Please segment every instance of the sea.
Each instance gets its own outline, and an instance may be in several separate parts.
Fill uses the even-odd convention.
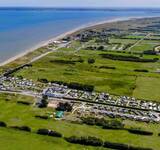
[[[0,63],[9,59],[10,58],[22,53],[28,49],[30,49],[41,43],[42,41],[46,41],[57,36],[61,34],[77,28],[97,22],[106,21],[110,20],[131,17],[152,17],[150,16],[156,17],[160,16],[160,9],[132,9],[109,8],[101,9],[96,9],[66,8],[68,9],[62,8],[0,8]]]

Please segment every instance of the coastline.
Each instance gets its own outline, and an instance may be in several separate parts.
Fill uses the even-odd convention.
[[[146,17],[142,16],[137,17],[131,16],[133,17],[123,17],[111,19],[104,21],[102,21],[92,22],[85,25],[80,26],[67,32],[61,34],[48,40],[40,42],[40,43],[35,46],[30,48],[31,49],[23,50],[25,51],[8,59],[3,62],[0,63],[0,67],[2,67],[16,60],[17,59],[22,57],[26,55],[31,52],[33,52],[39,48],[44,47],[42,46],[46,46],[50,43],[54,41],[60,40],[61,39],[69,35],[71,35],[77,32],[79,32],[88,28],[91,28],[97,26],[103,25],[109,23],[113,23],[121,21],[127,21],[135,19],[137,19],[150,18],[154,16],[150,16]]]

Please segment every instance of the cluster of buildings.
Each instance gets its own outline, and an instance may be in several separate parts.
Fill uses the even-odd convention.
[[[76,110],[78,115],[86,115],[93,114],[97,116],[101,115],[106,116],[113,118],[119,118],[132,120],[136,121],[149,122],[160,122],[160,113],[151,111],[146,111],[133,109],[120,107],[112,106],[108,106],[97,104],[91,104],[87,105],[86,103],[86,106],[80,107]]]
[[[49,96],[47,97],[60,98],[67,98],[80,100],[89,101],[97,103],[101,103],[109,105],[126,107],[131,108],[146,110],[148,110],[160,112],[160,104],[155,102],[151,102],[142,100],[136,100],[135,98],[126,96],[119,96],[111,95],[108,93],[98,93],[94,92],[82,91],[78,90],[70,89],[66,86],[61,85],[57,84],[52,84],[52,86],[48,88],[43,91],[43,94]]]
[[[3,76],[1,77],[0,78],[0,90],[7,91],[14,91],[19,89],[20,91],[20,89],[23,90],[28,89],[32,89],[36,87],[36,86],[35,82],[34,84],[32,80],[28,80],[24,78],[24,79],[16,77],[9,77]]]
[[[52,86],[48,88],[43,91],[43,94],[48,96],[50,98],[56,98],[65,100],[70,100],[75,102],[79,102],[83,103],[84,102],[89,104],[89,108],[88,110],[86,106],[85,114],[87,111],[93,114],[106,115],[111,117],[115,117],[126,118],[133,120],[149,122],[151,121],[155,122],[159,122],[160,120],[160,104],[153,102],[145,101],[141,100],[137,100],[134,98],[126,96],[117,96],[111,95],[108,93],[100,93],[83,91],[70,89],[66,86],[61,85],[57,84],[52,84]],[[84,108],[83,106],[83,109],[78,109],[78,112],[83,112]]]

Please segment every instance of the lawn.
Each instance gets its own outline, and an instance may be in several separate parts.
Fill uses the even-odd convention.
[[[36,150],[34,149],[43,150],[49,150],[53,149],[56,150],[86,150],[107,150],[107,149],[91,147],[89,146],[85,147],[85,146],[70,144],[65,141],[65,140],[57,138],[50,137],[37,135],[33,133],[27,133],[10,129],[4,129],[0,128],[0,144],[1,150]]]
[[[147,41],[143,41],[145,42],[140,43],[137,45],[131,48],[132,51],[142,51],[153,50],[155,46],[159,45],[159,43],[157,42]]]
[[[154,99],[158,101],[160,100],[160,82],[159,78],[143,77],[138,77],[136,83],[136,88],[133,93],[133,96],[145,99],[152,99],[154,95]]]

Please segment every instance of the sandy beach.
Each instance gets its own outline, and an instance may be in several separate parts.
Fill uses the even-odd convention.
[[[10,63],[15,60],[19,58],[24,56],[29,53],[32,52],[41,47],[46,46],[50,43],[54,41],[60,40],[61,39],[67,36],[79,31],[84,30],[87,28],[91,28],[97,26],[109,23],[122,21],[126,21],[134,19],[140,19],[145,17],[141,17],[141,16],[139,17],[124,17],[112,19],[105,21],[98,22],[94,22],[84,25],[78,27],[72,30],[62,34],[58,36],[53,38],[46,41],[43,41],[38,44],[35,46],[29,49],[25,50],[24,51],[24,52],[17,55],[8,59],[5,61],[1,63],[0,62],[0,66],[3,66],[9,63]],[[150,17],[146,17],[144,18],[149,18],[153,16],[148,16]]]

